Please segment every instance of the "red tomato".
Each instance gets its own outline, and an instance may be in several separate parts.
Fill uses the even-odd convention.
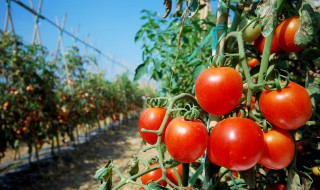
[[[184,163],[190,163],[195,161],[202,156],[207,146],[209,137],[208,132],[204,123],[200,120],[191,121],[185,120],[181,117],[176,117],[171,121],[167,127],[165,134],[165,143],[168,151],[173,158],[179,162]]]
[[[173,170],[173,168],[167,168],[166,170],[167,174],[167,178],[176,185],[178,185],[178,178],[175,174]],[[177,171],[180,177],[181,180],[182,178],[182,174],[183,168],[182,164],[177,165],[179,166],[174,167]]]
[[[260,97],[259,103],[260,109],[264,117],[272,124],[280,128],[288,130],[294,130],[304,125],[308,121],[312,114],[312,106],[311,102],[310,97],[306,89],[294,82],[289,82],[288,86],[280,90],[264,90]]]
[[[297,52],[303,49],[305,47],[296,45],[294,41],[294,37],[298,29],[300,24],[300,20],[299,16],[295,16],[286,19],[279,24],[276,29],[275,33],[278,44],[281,49],[286,52]]]
[[[153,181],[155,181],[161,178],[162,176],[162,172],[161,168],[154,170],[141,176],[141,180],[142,184],[148,185],[147,184]],[[168,183],[164,180],[161,180],[158,184],[165,187],[167,184]],[[153,167],[159,164],[156,163],[151,165],[149,166],[151,167]]]
[[[286,185],[284,184],[277,184],[270,186],[266,187],[266,189],[264,190],[286,190]]]
[[[140,130],[143,128],[149,130],[158,130],[160,127],[164,118],[166,113],[166,109],[159,107],[151,107],[153,108],[148,108],[143,111],[140,116],[138,124],[138,129],[141,136],[146,142],[152,145],[156,143],[158,138],[157,134],[153,133],[149,133],[143,132]],[[168,118],[165,128],[168,124],[172,119],[170,116],[169,119]],[[162,143],[164,140],[164,131],[162,137]]]
[[[238,104],[242,95],[243,86],[241,76],[235,69],[228,67],[213,67],[205,70],[199,75],[195,84],[195,95],[201,107],[207,112],[211,114],[218,115],[223,115],[228,113],[232,111]]]
[[[260,35],[260,36],[256,41],[255,39],[254,45],[258,50],[261,55],[263,54],[264,45],[266,40],[266,38],[264,36]],[[281,50],[278,45],[277,41],[276,36],[274,36],[272,42],[272,44],[270,50],[270,54],[277,53],[279,53]]]
[[[260,64],[260,63],[259,59],[255,58],[251,58],[247,60],[247,65],[251,68],[253,68],[259,64]]]
[[[260,159],[262,155],[264,146],[264,142],[263,133],[259,126],[252,120],[245,118],[227,118],[217,123],[217,125],[212,129],[209,140],[208,153],[210,161],[217,165],[222,166],[231,170],[240,171],[246,170],[252,168]]]
[[[260,161],[258,162],[262,165],[268,168],[278,170],[278,169],[282,169],[288,166],[292,161],[294,157],[295,151],[295,146],[294,141],[289,132],[285,130],[281,129],[275,128],[267,132],[264,133],[265,145],[263,153]]]

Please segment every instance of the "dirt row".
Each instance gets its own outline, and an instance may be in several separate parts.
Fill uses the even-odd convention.
[[[104,166],[108,160],[113,159],[115,164],[116,164],[124,174],[125,170],[131,156],[135,154],[143,158],[149,158],[156,154],[154,151],[142,152],[143,144],[142,140],[137,130],[138,119],[132,119],[114,128],[111,128],[104,131],[93,137],[87,142],[76,146],[74,150],[68,151],[64,153],[61,160],[53,158],[43,160],[40,164],[40,171],[34,166],[28,166],[24,169],[18,172],[8,173],[0,177],[0,189],[4,190],[9,189],[18,189],[35,190],[39,189],[66,190],[76,189],[81,190],[99,189],[100,182],[93,177],[96,170]],[[138,186],[127,185],[120,189],[138,189]],[[119,180],[116,175],[113,178],[113,184],[116,184]]]

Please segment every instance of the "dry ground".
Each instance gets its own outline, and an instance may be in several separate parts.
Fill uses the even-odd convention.
[[[93,178],[95,171],[105,165],[109,159],[113,159],[115,164],[124,172],[131,156],[134,154],[144,158],[149,158],[155,155],[155,151],[151,150],[146,153],[142,153],[143,144],[140,136],[137,130],[138,119],[132,119],[114,129],[109,129],[94,137],[88,142],[83,144],[77,145],[76,149],[68,152],[64,154],[62,160],[52,160],[41,163],[41,169],[38,171],[31,167],[23,171],[16,173],[10,173],[5,176],[0,185],[0,189],[14,189],[39,190],[43,189],[56,190],[71,190],[75,189],[79,190],[97,190],[101,182]],[[121,189],[138,189],[138,186],[126,185]],[[113,179],[113,184],[115,185],[119,179],[115,176]]]

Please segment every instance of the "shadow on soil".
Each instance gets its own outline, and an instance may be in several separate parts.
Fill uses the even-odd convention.
[[[12,171],[0,175],[0,189],[4,190],[11,189],[19,190],[22,189],[26,190],[49,189],[81,189],[93,189],[97,189],[99,185],[99,181],[93,178],[95,171],[110,159],[121,159],[126,156],[127,157],[126,152],[138,151],[142,146],[142,141],[132,141],[132,138],[140,136],[137,131],[137,119],[132,119],[116,127],[112,127],[99,133],[94,136],[90,136],[89,141],[78,145],[72,150],[63,151],[61,160],[48,156],[40,161],[40,170],[35,166],[30,166],[29,164],[25,164]],[[131,144],[136,144],[135,146],[137,150],[132,150]],[[96,184],[95,188],[91,186]]]

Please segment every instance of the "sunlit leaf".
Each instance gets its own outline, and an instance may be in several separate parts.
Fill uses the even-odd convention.
[[[298,30],[295,35],[294,39],[295,43],[296,44],[300,46],[304,46],[308,44],[313,38],[315,33],[315,22],[318,20],[314,19],[316,15],[316,14],[313,10],[310,4],[306,3],[303,3],[300,14],[300,24]]]
[[[320,83],[320,74],[319,74],[315,71],[311,71],[311,69],[308,73],[306,81],[306,88],[311,98],[313,108],[315,109],[316,108],[316,104],[319,100],[320,98],[319,93],[320,95],[320,87],[319,89]],[[320,62],[319,58],[318,59]]]
[[[143,75],[147,73],[148,64],[144,63],[140,64],[136,69],[135,72],[134,81],[136,81],[140,79]]]
[[[132,176],[138,173],[139,171],[139,161],[137,157],[137,156],[132,155],[127,167],[127,172]]]
[[[200,74],[200,73],[206,69],[206,66],[203,64],[199,64],[201,65],[196,66],[193,73],[193,78],[195,82],[196,80]]]
[[[227,13],[228,7],[225,1],[226,0],[218,0],[219,6],[219,11],[222,13]]]
[[[296,171],[292,166],[289,171],[288,176],[287,189],[291,189],[300,190],[310,189],[311,186],[313,181],[311,177],[305,173],[300,171]]]
[[[277,0],[267,0],[262,3],[259,3],[258,7],[257,5],[257,12],[259,19],[259,24],[261,28],[262,35],[265,37],[269,36],[276,26],[277,16]]]
[[[104,167],[99,169],[100,170],[97,170],[94,176],[95,179],[97,179],[101,181],[105,181],[105,182],[109,180],[112,176],[112,168],[113,170],[112,160],[110,160]]]

